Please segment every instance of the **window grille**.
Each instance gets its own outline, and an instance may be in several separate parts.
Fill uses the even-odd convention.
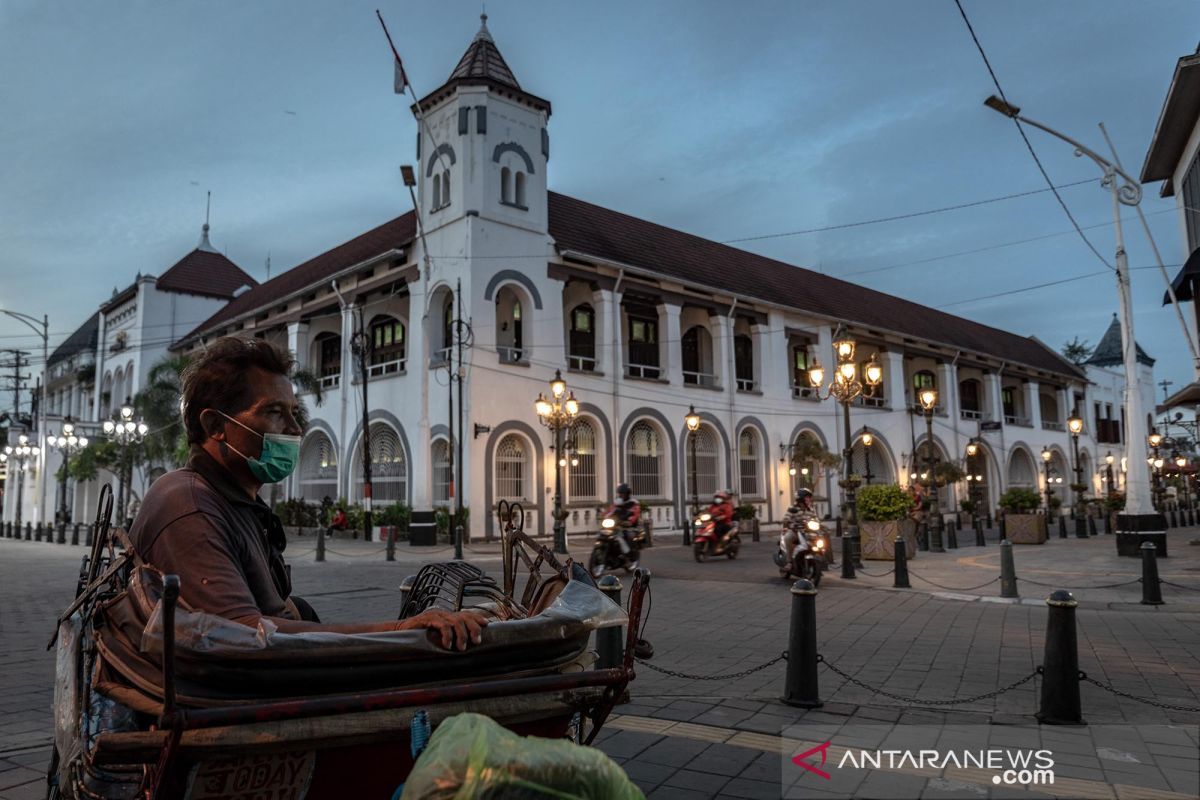
[[[530,497],[529,487],[530,467],[527,446],[522,438],[514,434],[509,434],[502,439],[497,448],[495,458],[495,479],[497,499],[526,500]]]
[[[662,497],[662,445],[657,431],[649,422],[639,421],[631,429],[626,443],[627,451],[626,478],[634,495],[638,497]]]

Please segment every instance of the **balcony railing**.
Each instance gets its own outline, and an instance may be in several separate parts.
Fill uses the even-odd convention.
[[[1044,421],[1042,423],[1042,428],[1045,430],[1063,432],[1066,430],[1064,423],[1053,421]]]
[[[405,371],[406,359],[401,358],[368,366],[368,377],[376,377]]]
[[[569,369],[592,372],[596,370],[597,360],[593,357],[574,355],[568,355],[568,365]]]
[[[322,389],[337,388],[340,384],[340,372],[321,376],[319,384]]]
[[[433,351],[430,358],[430,366],[436,366],[446,364],[449,360],[452,348],[447,347],[446,347]]]
[[[1032,423],[1030,417],[1021,416],[1010,414],[1004,414],[1004,420],[1005,424],[1014,425],[1024,427],[1032,427]]]
[[[499,356],[500,363],[505,364],[511,364],[522,363],[524,354],[523,349],[509,346],[498,346],[497,349]]]
[[[858,406],[870,408],[886,408],[886,398],[879,396],[872,396],[860,395],[854,399],[853,404]]]
[[[793,384],[792,391],[793,398],[798,399],[802,399],[812,401],[819,401],[818,391],[809,386],[798,384]]]
[[[738,378],[736,381],[736,385],[737,391],[746,392],[750,392],[755,391],[757,384],[753,379],[748,379]]]
[[[966,420],[980,420],[983,418],[983,414],[980,410],[966,409],[960,409],[960,418]]]
[[[634,378],[655,379],[659,379],[661,374],[661,368],[657,365],[628,363],[626,366],[626,376]]]
[[[684,385],[693,385],[710,388],[715,387],[717,383],[715,375],[707,373],[689,371],[685,370],[682,372]]]

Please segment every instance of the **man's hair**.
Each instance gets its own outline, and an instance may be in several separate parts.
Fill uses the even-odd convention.
[[[187,365],[181,375],[181,406],[189,444],[201,444],[209,437],[200,420],[201,412],[210,408],[232,415],[244,410],[252,404],[253,400],[245,374],[248,369],[257,368],[270,374],[289,376],[296,362],[288,352],[263,339],[229,336],[218,339]]]

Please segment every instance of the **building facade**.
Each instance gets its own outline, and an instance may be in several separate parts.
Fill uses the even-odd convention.
[[[862,364],[873,356],[884,369],[880,390],[851,407],[853,470],[877,482],[909,482],[926,447],[925,420],[913,411],[918,390],[932,385],[939,391],[932,445],[940,459],[962,462],[968,440],[977,439],[982,454],[970,470],[981,475],[989,507],[1010,487],[1044,488],[1041,450],[1048,447],[1065,475],[1073,466],[1065,420],[1077,408],[1086,421],[1079,448],[1091,494],[1101,492],[1095,403],[1113,405],[1084,372],[1039,342],[548,191],[551,103],[521,88],[484,25],[446,82],[415,105],[421,131],[415,155],[419,215],[409,211],[240,295],[177,343],[176,352],[193,352],[220,335],[260,336],[293,350],[303,368],[319,377],[320,391],[302,394],[311,415],[298,470],[283,490],[316,503],[327,497],[363,501],[360,344],[367,343],[368,417],[375,508],[397,501],[422,511],[449,504],[457,487],[471,511],[470,536],[495,534],[494,508],[500,499],[521,501],[532,533],[549,533],[558,456],[534,412],[534,399],[560,371],[581,405],[561,479],[569,532],[589,531],[619,482],[629,482],[658,527],[678,527],[686,515],[694,484],[702,502],[718,488],[731,488],[767,522],[780,519],[801,481],[812,481],[825,509],[837,512],[837,476],[791,460],[796,442],[807,436],[837,454],[844,448],[841,407],[811,390],[804,375],[815,360],[831,366],[833,332],[842,325],[857,342]],[[451,437],[459,413],[451,365],[463,389],[462,481],[453,479]],[[458,339],[455,319],[470,321],[462,371],[449,356]],[[966,497],[966,483],[945,489],[944,510]],[[690,442],[683,418],[693,406],[703,423]]]

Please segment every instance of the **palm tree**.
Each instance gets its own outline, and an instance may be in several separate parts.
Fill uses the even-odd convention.
[[[181,466],[186,460],[187,446],[181,411],[181,374],[189,362],[186,356],[167,356],[152,366],[147,377],[147,385],[133,397],[133,405],[143,418],[150,429],[137,454],[143,464],[156,464],[165,468]]]

